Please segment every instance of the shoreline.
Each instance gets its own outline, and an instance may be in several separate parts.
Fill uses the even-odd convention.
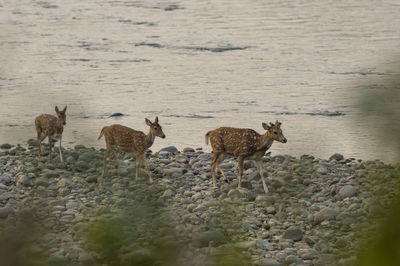
[[[286,155],[264,156],[263,164],[266,180],[270,193],[265,194],[255,164],[246,161],[241,189],[237,189],[237,161],[233,158],[227,158],[221,165],[228,177],[228,182],[217,180],[218,188],[213,190],[210,169],[211,154],[190,148],[178,151],[172,147],[155,153],[147,152],[147,161],[153,174],[154,183],[150,185],[142,168],[140,178],[135,178],[135,160],[132,154],[118,153],[121,177],[117,177],[113,162],[109,161],[108,172],[102,180],[98,179],[102,171],[104,151],[77,145],[72,149],[63,149],[65,162],[61,163],[55,148],[52,161],[45,156],[38,160],[35,140],[29,140],[27,146],[0,145],[0,222],[2,235],[9,233],[22,234],[17,225],[24,222],[24,213],[33,213],[33,220],[45,226],[34,229],[41,236],[23,243],[41,255],[36,259],[43,265],[66,265],[70,264],[93,265],[109,262],[127,264],[135,262],[166,261],[166,257],[158,257],[164,249],[176,251],[175,265],[184,265],[190,262],[194,265],[212,264],[234,258],[245,265],[278,265],[282,264],[337,265],[355,262],[359,245],[368,237],[361,233],[373,227],[371,220],[379,219],[394,197],[398,195],[395,175],[399,172],[400,166],[386,164],[378,160],[368,161],[345,158],[339,154],[333,155],[329,161],[306,155],[297,158]],[[114,257],[107,257],[105,250],[110,250],[111,244],[100,247],[100,237],[114,225],[120,233],[115,239],[122,244],[114,252]],[[158,244],[165,244],[160,251]]]

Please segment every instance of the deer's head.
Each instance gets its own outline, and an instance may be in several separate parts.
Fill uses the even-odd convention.
[[[62,125],[66,125],[66,112],[67,106],[65,106],[65,108],[61,111],[60,112],[58,108],[56,105],[55,109],[58,119],[59,124]]]
[[[270,137],[274,140],[278,141],[282,143],[286,143],[287,141],[287,140],[284,136],[280,127],[281,126],[281,122],[278,122],[278,120],[276,120],[275,124],[272,123],[271,122],[269,126],[267,123],[262,123],[263,128],[268,131]]]
[[[154,123],[153,123],[148,119],[147,118],[145,119],[146,123],[150,128],[150,131],[152,135],[157,136],[163,138],[165,138],[166,137],[162,130],[162,128],[160,124],[157,122],[159,122],[158,117],[156,117]]]

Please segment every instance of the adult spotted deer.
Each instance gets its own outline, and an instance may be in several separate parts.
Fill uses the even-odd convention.
[[[156,136],[158,137],[165,138],[165,134],[163,133],[162,128],[159,124],[158,116],[157,118],[156,116],[154,124],[146,118],[145,120],[146,124],[150,127],[149,131],[147,135],[141,131],[137,131],[128,127],[116,124],[109,126],[107,126],[102,129],[98,138],[99,140],[104,134],[106,143],[106,151],[104,157],[104,164],[101,179],[104,175],[106,170],[106,160],[110,153],[111,152],[118,170],[119,170],[119,166],[117,157],[113,149],[114,147],[122,151],[127,152],[131,152],[135,153],[136,157],[136,178],[139,174],[140,161],[144,164],[146,170],[149,177],[149,182],[152,183],[152,177],[148,166],[145,160],[144,155],[146,150],[151,147],[154,141]]]
[[[40,159],[41,153],[41,143],[44,139],[44,138],[48,137],[49,145],[49,157],[51,158],[52,141],[52,137],[55,136],[59,138],[59,153],[61,162],[63,162],[62,150],[61,147],[63,128],[66,124],[66,113],[67,105],[61,112],[56,105],[55,110],[58,117],[48,114],[41,114],[35,118],[35,127],[37,134],[38,155]]]
[[[211,166],[211,170],[213,181],[213,186],[216,187],[215,168],[216,166],[223,176],[225,181],[227,178],[224,172],[219,165],[224,159],[226,155],[235,156],[238,160],[238,169],[239,173],[238,178],[238,187],[241,187],[241,182],[243,171],[244,160],[255,160],[259,173],[261,177],[265,193],[268,193],[268,189],[264,179],[262,165],[262,158],[266,152],[271,146],[274,140],[284,143],[288,142],[284,136],[280,127],[281,123],[276,120],[275,124],[271,123],[270,124],[262,123],[263,128],[267,131],[262,135],[251,129],[244,129],[228,127],[223,127],[207,132],[205,136],[206,143],[208,146],[208,139],[210,139],[211,145],[213,150],[213,154]]]

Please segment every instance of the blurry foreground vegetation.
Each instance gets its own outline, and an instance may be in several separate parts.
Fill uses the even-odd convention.
[[[377,213],[373,216],[368,218],[372,228],[364,228],[361,232],[361,237],[365,239],[362,243],[360,249],[355,265],[364,265],[368,266],[383,265],[400,265],[400,162],[398,162],[396,167],[390,167],[389,172],[385,171],[386,169],[380,169],[367,177],[374,179],[376,185],[374,192],[376,203],[381,204],[384,208],[383,212]],[[396,149],[398,155],[397,159],[400,158],[400,76],[387,81],[380,87],[362,92],[360,99],[360,105],[362,110],[362,114],[371,124],[371,130],[375,130],[379,138],[375,141],[379,141],[384,145]],[[387,202],[387,189],[388,185],[398,192],[393,198],[392,202]]]

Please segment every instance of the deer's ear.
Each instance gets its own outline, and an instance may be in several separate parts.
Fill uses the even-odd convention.
[[[149,119],[145,118],[145,121],[148,126],[151,126],[152,124],[152,123]]]
[[[280,126],[282,124],[277,120],[276,119],[275,125]]]
[[[59,110],[57,106],[55,106],[55,109],[56,113],[59,113]]]
[[[64,114],[66,112],[67,108],[67,107],[66,105],[62,111]]]
[[[158,115],[155,119],[155,123],[158,123],[159,119],[158,121]]]
[[[270,128],[267,123],[264,123],[263,121],[262,125],[265,130],[269,130]]]

